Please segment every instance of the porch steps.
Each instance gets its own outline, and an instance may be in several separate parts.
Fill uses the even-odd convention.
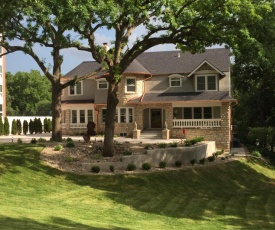
[[[162,139],[162,130],[158,129],[150,129],[148,130],[144,130],[141,132],[140,139]]]

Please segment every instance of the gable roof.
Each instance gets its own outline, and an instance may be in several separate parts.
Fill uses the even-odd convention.
[[[229,49],[223,48],[219,48],[215,49],[206,49],[205,53],[200,53],[192,54],[188,52],[183,53],[181,50],[171,51],[145,52],[138,56],[128,67],[124,72],[125,73],[147,74],[152,75],[160,75],[183,74],[188,75],[199,67],[202,63],[207,62],[213,68],[220,73],[225,72],[229,72],[230,62],[230,53]],[[93,72],[101,66],[95,61],[82,62],[82,63],[63,76],[66,77],[82,76]],[[100,76],[106,72],[102,72],[95,75]]]
[[[187,75],[187,77],[189,77],[195,73],[199,68],[205,64],[209,65],[209,66],[215,70],[217,72],[222,75],[226,75],[225,74],[209,62],[206,60],[205,60],[195,68],[192,72]]]

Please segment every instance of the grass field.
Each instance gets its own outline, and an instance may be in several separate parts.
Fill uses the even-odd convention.
[[[0,229],[152,229],[271,229],[275,229],[275,169],[267,166],[256,160],[244,160],[207,167],[197,167],[180,171],[105,176],[101,175],[82,176],[61,172],[44,165],[39,160],[39,153],[43,147],[26,144],[22,145],[14,144],[0,144]]]

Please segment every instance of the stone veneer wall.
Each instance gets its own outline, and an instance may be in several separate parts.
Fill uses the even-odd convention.
[[[220,149],[224,149],[225,151],[229,151],[230,147],[231,133],[230,129],[231,123],[230,102],[224,102],[223,104],[222,102],[221,113],[221,127],[219,128],[185,128],[187,132],[185,138],[187,139],[191,139],[196,137],[203,136],[204,137],[206,141],[216,141],[216,147]],[[183,133],[183,128],[173,128],[171,132],[171,138],[184,138]]]

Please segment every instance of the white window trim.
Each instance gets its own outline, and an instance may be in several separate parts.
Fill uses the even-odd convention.
[[[80,124],[80,115],[80,110],[84,110],[85,112],[85,121],[86,122],[82,123],[81,124],[88,124],[89,120],[88,122],[88,110],[92,110],[93,111],[92,114],[93,115],[92,118],[94,122],[94,109],[92,108],[79,108],[77,109],[71,109],[70,112],[70,123],[73,124]],[[75,110],[77,111],[77,119],[76,123],[73,123],[72,120],[72,111],[76,111]]]
[[[191,107],[187,106],[179,107],[181,106],[177,107],[173,107],[173,109],[176,108],[181,108],[183,110],[182,113],[183,117],[184,115],[184,108],[191,108],[192,118],[189,119],[183,118],[182,119],[190,120],[195,119],[194,116],[194,109],[196,108],[200,108],[202,112],[202,118],[200,119],[221,119],[219,118],[214,118],[214,107],[220,107],[221,109],[221,106],[194,106],[196,107],[189,106]],[[211,108],[211,118],[205,118],[204,108]]]
[[[218,91],[218,75],[216,74],[202,74],[198,75],[195,75],[195,90],[196,92],[211,91]],[[215,76],[216,89],[214,90],[208,90],[208,76]],[[205,90],[198,90],[197,87],[197,78],[200,77],[204,77],[205,79]]]
[[[137,87],[137,82],[136,77],[126,77],[125,82],[125,92],[128,93],[136,93]],[[128,91],[127,88],[127,79],[134,79],[135,81],[135,91]]]
[[[99,79],[98,81],[97,79],[97,89],[100,90],[104,90],[108,89],[109,85],[109,82],[107,80],[103,79]],[[99,88],[99,84],[103,82],[106,83],[107,83],[107,87],[105,88]]]
[[[116,109],[117,119],[117,123],[123,123],[121,124],[126,123],[124,124],[129,123],[133,123],[134,121],[134,108],[132,107],[119,107]],[[121,116],[120,109],[126,109],[126,122],[121,122],[121,118],[120,120]],[[132,122],[129,122],[129,110],[132,109]]]
[[[77,82],[81,84],[81,93],[79,94],[70,94],[70,88],[71,86],[68,87],[68,95],[71,96],[79,96],[83,95],[83,82],[81,82],[83,81]],[[75,93],[77,91],[76,88],[77,90],[77,85],[75,83],[74,88]]]
[[[169,87],[182,87],[182,76],[178,74],[172,74],[174,75],[170,75],[169,78]],[[180,83],[180,85],[178,86],[172,86],[172,83],[173,79],[179,79]]]

